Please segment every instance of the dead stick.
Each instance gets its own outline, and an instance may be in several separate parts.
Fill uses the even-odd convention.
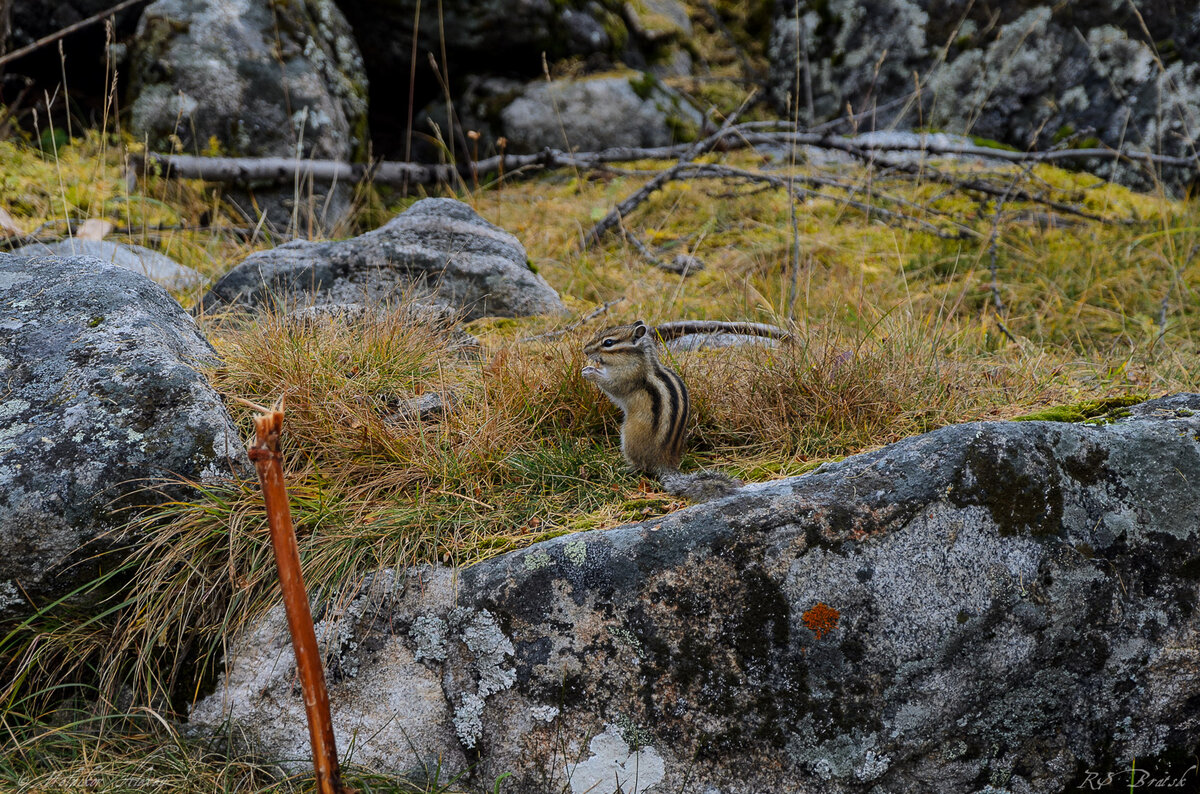
[[[340,779],[340,772],[321,655],[317,643],[310,608],[301,573],[298,549],[283,478],[279,443],[284,416],[281,403],[274,409],[257,408],[263,413],[255,417],[256,440],[249,448],[249,456],[256,466],[263,493],[285,607],[303,693],[318,789],[323,794],[344,794]]]

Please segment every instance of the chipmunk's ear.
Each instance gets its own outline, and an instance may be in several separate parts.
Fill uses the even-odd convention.
[[[634,324],[632,334],[632,338],[635,342],[643,338],[647,333],[647,327],[642,320],[637,320]]]

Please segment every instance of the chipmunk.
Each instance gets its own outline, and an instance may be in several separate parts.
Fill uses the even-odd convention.
[[[624,412],[621,430],[621,450],[630,467],[654,475],[669,493],[695,501],[704,501],[729,495],[744,483],[719,472],[703,471],[685,475],[677,469],[683,453],[689,415],[688,391],[679,375],[659,360],[654,335],[645,323],[639,320],[633,324],[604,329],[583,348],[588,361],[582,370],[583,377],[596,384],[607,397]]]

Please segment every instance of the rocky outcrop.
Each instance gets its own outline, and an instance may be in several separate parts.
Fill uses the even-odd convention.
[[[398,304],[411,297],[448,308],[467,320],[487,316],[518,316],[559,312],[565,310],[557,294],[528,264],[524,248],[513,235],[485,221],[467,205],[452,199],[423,199],[380,228],[349,240],[318,243],[299,241],[254,254],[221,278],[201,300],[201,310],[213,311],[239,304],[249,306],[271,303],[284,307],[330,304]]]
[[[166,256],[141,246],[114,243],[110,241],[69,238],[55,243],[37,243],[20,248],[13,252],[15,255],[29,257],[62,256],[82,255],[94,257],[145,276],[168,289],[183,290],[200,285],[207,279],[193,269],[180,264]]]
[[[455,572],[439,568],[374,575],[357,594],[319,606],[320,632],[327,646],[337,740],[369,767],[419,774],[440,768],[444,780],[463,770],[483,789],[507,772],[503,790],[513,792],[858,792],[1056,792],[1110,767],[1187,774],[1167,767],[1199,741],[1200,490],[1200,394],[1146,402],[1112,425],[1095,426],[1045,422],[989,422],[947,427],[789,479],[749,486],[730,498],[617,529],[568,535]],[[222,686],[191,713],[195,730],[222,728],[227,717],[276,759],[305,758],[309,750],[283,615],[279,609],[236,640]]]
[[[0,615],[27,609],[26,597],[42,605],[86,582],[95,571],[89,543],[133,517],[121,510],[163,498],[145,489],[176,475],[202,482],[249,472],[239,434],[218,396],[194,366],[216,356],[186,312],[163,289],[141,275],[90,257],[22,257],[0,254],[0,370],[5,388],[0,393],[0,548]],[[167,487],[166,496],[184,497],[186,490]]]
[[[273,156],[351,160],[365,152],[367,141],[367,83],[361,57],[350,28],[333,0],[306,0],[274,4],[261,0],[155,0],[142,15],[132,53],[131,128],[138,140],[146,138],[152,151],[202,152],[214,147],[222,154],[241,156]],[[296,213],[306,226],[310,216],[327,227],[337,224],[349,211],[349,188],[338,187],[329,201],[321,193],[311,196],[302,190],[302,206],[295,206],[292,186],[282,190],[257,191],[253,196],[275,224],[286,229]],[[253,204],[242,198],[243,209],[254,215]]]
[[[836,0],[819,4],[781,3],[770,47],[770,92],[777,107],[807,114],[803,75],[809,74],[816,122],[878,106],[878,115],[859,122],[860,129],[881,129],[891,124],[933,126],[990,138],[1020,148],[1048,149],[1051,145],[1132,147],[1156,153],[1190,157],[1200,134],[1200,14],[1193,6],[1152,1],[1135,3],[1047,3],[976,4],[960,9],[941,0]],[[1096,162],[1093,166],[1133,184],[1146,185],[1152,180],[1144,169]],[[920,83],[919,97],[912,97],[915,74]],[[807,71],[799,53],[808,52]]]

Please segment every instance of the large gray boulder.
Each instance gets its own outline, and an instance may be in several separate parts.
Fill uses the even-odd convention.
[[[13,253],[18,256],[33,257],[82,255],[94,257],[145,276],[168,289],[183,290],[201,285],[206,277],[193,269],[178,263],[166,256],[141,246],[117,243],[110,241],[69,238],[53,243],[36,243],[16,249]]]
[[[0,254],[0,535],[0,615],[27,610],[26,596],[40,606],[86,582],[96,566],[87,559],[98,547],[90,542],[134,517],[127,509],[164,498],[145,489],[177,475],[202,483],[250,472],[240,437],[218,395],[194,367],[216,357],[192,319],[165,290],[140,274],[90,257],[24,257]],[[166,487],[164,496],[186,496],[187,489]]]
[[[345,241],[321,242],[296,241],[252,255],[220,279],[202,299],[200,309],[210,312],[237,305],[254,306],[271,303],[287,309],[328,304],[397,303],[414,298],[452,309],[467,320],[487,316],[521,316],[565,311],[556,292],[530,268],[523,246],[513,235],[483,219],[466,204],[452,199],[423,199],[379,229]]]
[[[371,767],[418,774],[439,765],[445,780],[463,769],[480,789],[507,774],[505,792],[809,792],[940,793],[1061,791],[1088,772],[1136,768],[1183,776],[1192,759],[1172,769],[1173,752],[1191,753],[1200,739],[1200,620],[1200,490],[1200,394],[1145,403],[1114,424],[1095,426],[1045,422],[977,423],[944,428],[789,479],[749,486],[730,498],[617,529],[564,536],[454,572],[440,568],[375,574],[359,591],[318,605],[319,629],[328,645],[333,713],[339,744]],[[197,730],[223,729],[227,718],[275,759],[302,759],[309,753],[283,613],[277,610],[233,642],[225,680],[190,716]]]
[[[279,156],[350,161],[365,154],[367,143],[367,79],[352,31],[333,0],[299,0],[282,4],[259,0],[158,0],[145,8],[133,45],[130,94],[132,132],[156,151],[206,152],[215,140],[222,154],[240,156]],[[255,192],[257,203],[279,227],[288,226],[295,212],[306,229],[309,217],[328,227],[342,220],[349,211],[349,186],[340,186],[326,203],[323,185],[312,198],[303,187],[300,206],[295,206],[292,186]],[[254,207],[243,198],[244,209],[250,214]]]
[[[859,129],[882,129],[892,124],[933,126],[990,138],[1020,148],[1046,149],[1053,145],[1130,147],[1156,153],[1190,157],[1200,136],[1200,12],[1195,5],[1148,0],[1137,3],[1056,3],[1041,1],[1001,4],[968,4],[958,10],[936,0],[836,0],[817,4],[788,2],[780,3],[769,50],[771,63],[770,92],[777,107],[806,115],[802,55],[806,42],[816,122],[836,118],[850,106],[856,113],[878,107],[878,115],[858,121]],[[1108,162],[1090,164],[1098,170],[1136,185],[1153,181],[1146,169]],[[914,88],[914,74],[920,83],[919,98],[908,99]]]

